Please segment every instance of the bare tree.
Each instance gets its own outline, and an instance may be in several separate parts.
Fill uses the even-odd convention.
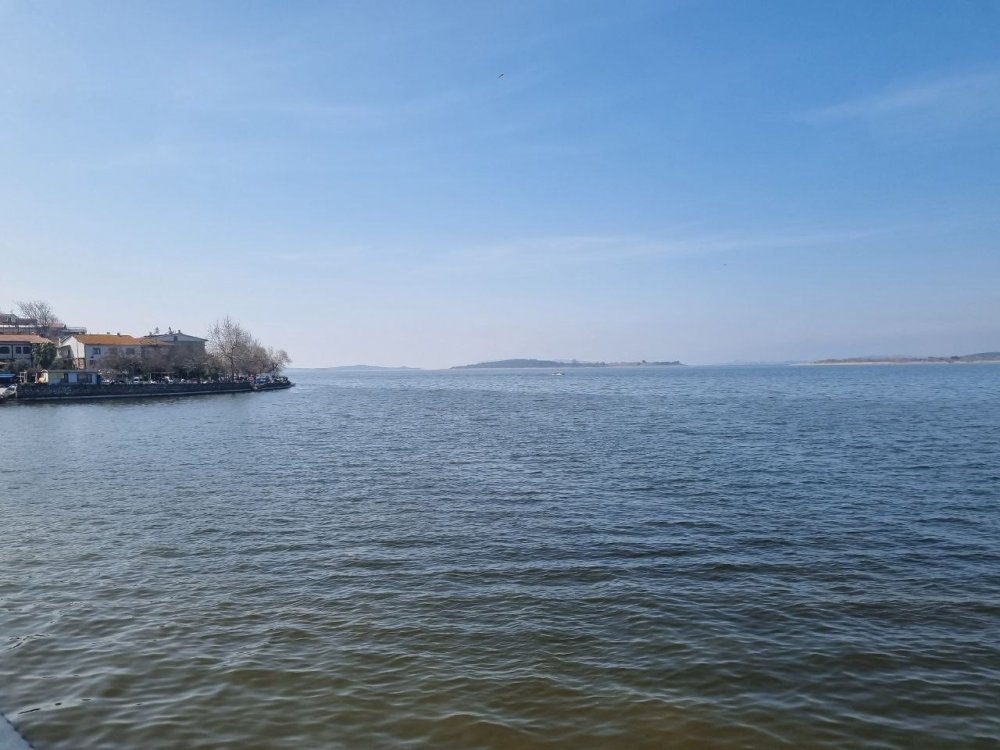
[[[244,328],[227,317],[216,323],[209,332],[207,352],[226,368],[234,379],[239,373],[252,376],[266,373],[275,374],[292,361],[284,350],[276,350],[271,347],[265,347]]]
[[[252,348],[256,344],[249,332],[227,316],[221,321],[217,321],[209,331],[208,340],[208,352],[219,359],[229,371],[231,377],[235,379],[237,373],[244,371],[248,356]]]
[[[203,352],[187,351],[185,347],[177,347],[168,352],[167,359],[172,376],[181,379],[199,379],[208,375],[211,369],[210,356]]]
[[[266,347],[254,340],[243,357],[243,365],[241,369],[249,375],[278,374],[285,366],[291,362],[290,358],[284,350],[276,350],[272,347]]]
[[[17,302],[17,309],[21,317],[31,320],[35,334],[48,338],[51,334],[54,324],[60,322],[49,304],[40,300]]]
[[[140,371],[151,380],[158,380],[171,374],[173,369],[173,359],[174,353],[169,346],[143,346],[142,351]]]
[[[138,355],[134,353],[130,354],[125,354],[125,347],[114,347],[101,358],[99,367],[103,373],[113,373],[116,378],[126,378],[134,375],[141,371],[142,361]]]
[[[267,372],[271,374],[278,374],[291,363],[291,359],[285,350],[281,349],[276,350],[268,346],[267,350],[268,364],[268,368]]]
[[[244,354],[242,370],[249,375],[254,376],[266,372],[268,368],[268,364],[267,350],[258,342],[255,339]]]

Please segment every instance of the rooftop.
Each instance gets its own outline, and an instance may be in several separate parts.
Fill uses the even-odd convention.
[[[0,333],[0,343],[41,344],[51,343],[47,338],[32,334],[12,334]]]
[[[123,345],[141,346],[160,342],[151,342],[145,338],[139,338],[129,335],[117,333],[119,334],[80,334],[73,336],[80,343],[92,345],[106,345],[110,346]]]

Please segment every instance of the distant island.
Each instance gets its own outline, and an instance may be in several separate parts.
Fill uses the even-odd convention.
[[[450,369],[516,369],[537,368],[556,369],[576,367],[613,367],[682,366],[681,361],[655,361],[649,362],[644,360],[631,362],[590,362],[574,360],[566,361],[530,359],[508,359],[503,360],[456,366]]]
[[[951,356],[882,356],[816,360],[809,364],[832,365],[861,364],[946,364],[969,363],[1000,363],[1000,352],[984,352],[974,354]]]
[[[379,366],[358,364],[360,365],[330,366],[332,367],[313,368],[324,371],[359,371],[414,370],[421,369],[405,366]]]

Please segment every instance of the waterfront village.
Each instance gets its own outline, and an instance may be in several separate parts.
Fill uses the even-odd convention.
[[[165,333],[158,328],[139,336],[118,332],[89,333],[86,327],[70,326],[55,318],[45,302],[20,303],[21,313],[0,313],[0,389],[14,384],[102,384],[239,382],[278,376],[290,360],[285,351],[263,346],[243,327],[228,317],[212,326],[207,339],[168,327]]]

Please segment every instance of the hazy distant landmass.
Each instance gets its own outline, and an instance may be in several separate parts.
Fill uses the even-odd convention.
[[[656,361],[650,362],[646,361],[624,362],[590,362],[575,360],[566,361],[531,359],[508,359],[503,360],[456,366],[450,369],[480,369],[553,368],[557,369],[575,367],[629,367],[652,366],[679,366],[683,364],[679,361]]]
[[[377,366],[360,364],[358,365],[352,365],[315,368],[316,369],[329,371],[333,370],[338,371],[365,371],[388,370],[416,370],[421,368],[402,366]]]
[[[966,363],[989,362],[1000,362],[1000,352],[985,352],[972,354],[951,356],[880,356],[839,359],[825,359],[815,361],[811,364],[891,364]]]
[[[721,362],[713,365],[719,367],[757,367],[766,366],[770,367],[777,366],[788,366],[802,364],[802,360],[754,360],[750,361],[746,360],[732,360],[734,361]]]

